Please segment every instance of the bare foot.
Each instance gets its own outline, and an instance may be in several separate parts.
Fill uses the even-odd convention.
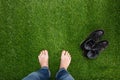
[[[63,68],[67,70],[68,67],[71,61],[71,57],[69,53],[68,52],[68,51],[63,50],[61,55],[61,59],[60,68]]]
[[[48,67],[48,51],[46,50],[42,50],[39,55],[38,57],[40,65],[42,66],[40,67]]]

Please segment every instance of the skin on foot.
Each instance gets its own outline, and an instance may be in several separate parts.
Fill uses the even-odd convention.
[[[63,68],[67,70],[68,67],[71,61],[71,56],[68,51],[63,50],[61,54],[61,57],[60,68]]]
[[[40,65],[41,65],[41,69],[43,67],[48,67],[48,57],[49,59],[48,55],[48,51],[46,50],[42,50],[39,55],[38,57]]]

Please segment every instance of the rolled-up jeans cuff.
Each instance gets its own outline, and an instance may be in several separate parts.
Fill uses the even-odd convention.
[[[49,71],[48,67],[42,67],[42,68],[38,70],[35,72],[30,73],[29,75],[22,79],[23,80],[49,80],[50,76],[50,69]]]
[[[70,75],[68,71],[63,68],[59,69],[59,70],[56,75],[56,80],[74,80],[74,78]]]
[[[49,77],[51,76],[51,74],[49,68],[45,66],[46,67],[43,67],[37,71],[38,73],[43,74]]]
[[[45,66],[40,69],[48,69],[48,70],[50,69],[46,66]]]
[[[67,72],[68,71],[63,68],[62,68],[60,69],[59,70],[56,75],[56,79],[60,79],[64,77],[66,77],[70,74]]]

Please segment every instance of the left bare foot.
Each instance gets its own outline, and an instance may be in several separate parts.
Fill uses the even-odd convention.
[[[39,55],[38,57],[40,65],[42,66],[40,67],[49,67],[48,64],[48,60],[49,56],[48,55],[48,51],[46,50],[42,50]]]

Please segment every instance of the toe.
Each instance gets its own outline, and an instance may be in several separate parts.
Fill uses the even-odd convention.
[[[69,55],[68,51],[66,51],[66,55]]]
[[[42,56],[44,54],[44,50],[42,50]]]
[[[48,56],[48,51],[47,50],[44,51],[46,56],[47,54]]]
[[[66,50],[64,55],[67,55],[68,51],[67,52]]]
[[[69,52],[67,50],[66,54],[69,58]]]
[[[62,51],[62,56],[66,55],[65,54],[65,50]]]
[[[68,55],[69,59],[71,59],[71,56],[69,52]]]
[[[43,54],[46,55],[46,51],[44,50],[43,49]]]
[[[43,53],[43,51],[41,51],[39,55],[39,58]]]

